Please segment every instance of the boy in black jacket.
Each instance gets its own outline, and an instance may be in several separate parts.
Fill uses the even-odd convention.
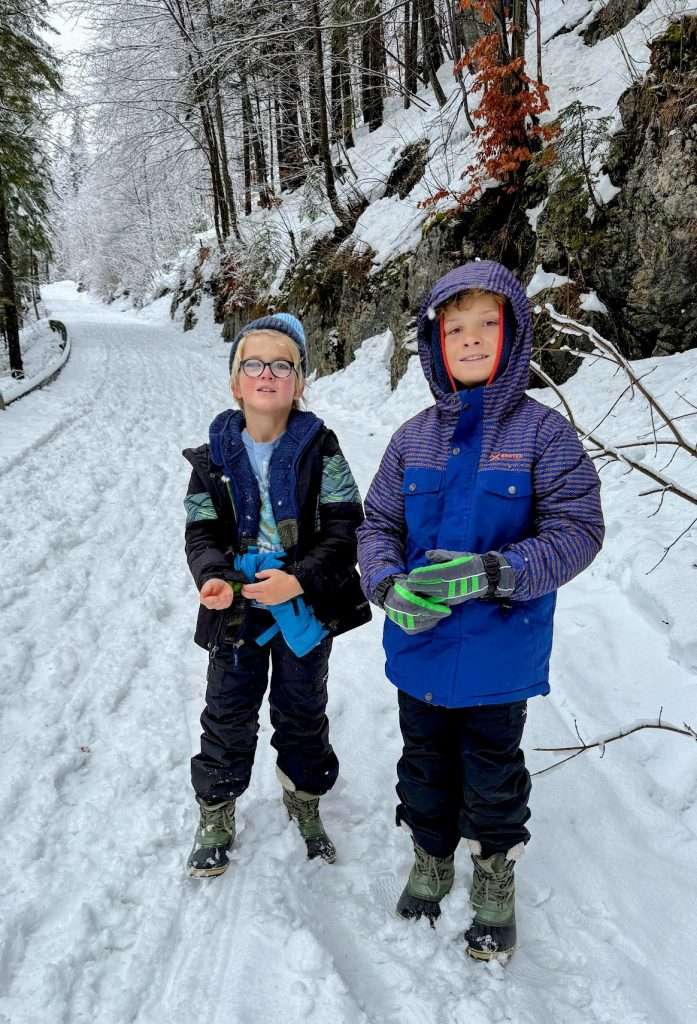
[[[367,622],[371,616],[356,574],[356,530],[363,518],[360,496],[336,438],[314,414],[297,409],[303,389],[306,339],[298,319],[282,312],[251,322],[237,334],[230,355],[231,389],[242,410],[223,411],[210,425],[209,444],[183,452],[193,468],[187,495],[186,555],[201,601],[195,639],[210,655],[201,750],[192,760],[192,781],[201,815],[188,865],[189,875],[202,878],[224,873],[235,834],[235,801],[249,785],[258,731],[258,713],[267,685],[271,659],[270,713],[284,804],[305,839],[308,855],[332,862],[337,854],[319,817],[319,797],[335,784],[339,763],[329,742],[326,712],[328,660],[333,636]]]

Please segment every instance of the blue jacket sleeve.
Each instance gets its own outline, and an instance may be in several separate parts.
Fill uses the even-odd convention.
[[[537,447],[539,454],[533,468],[533,481],[535,500],[535,535],[502,549],[514,569],[517,584],[510,600],[521,601],[539,597],[555,590],[572,579],[589,565],[603,546],[604,525],[600,499],[600,482],[596,471],[573,428],[559,413],[551,409],[540,428]]]
[[[406,572],[404,563],[406,532],[402,486],[404,472],[398,446],[398,439],[396,434],[389,443],[365,500],[365,520],[358,530],[358,555],[362,587],[369,600],[373,599],[376,586],[386,577]]]

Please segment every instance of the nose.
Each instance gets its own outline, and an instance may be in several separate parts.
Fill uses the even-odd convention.
[[[273,375],[270,367],[271,366],[265,365],[262,373],[259,378],[266,381],[269,381],[273,379]]]

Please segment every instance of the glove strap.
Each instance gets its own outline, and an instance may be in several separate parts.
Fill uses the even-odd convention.
[[[486,597],[490,598],[495,596],[500,582],[501,572],[501,566],[498,557],[490,552],[482,556],[482,562],[487,576],[488,586]]]
[[[396,578],[393,574],[380,581],[374,589],[372,597],[373,603],[382,609],[384,606],[384,602],[390,589],[394,583]]]
[[[271,626],[256,638],[257,645],[264,646],[280,631],[280,626],[275,621]]]

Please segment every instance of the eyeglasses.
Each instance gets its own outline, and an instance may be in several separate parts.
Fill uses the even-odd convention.
[[[259,378],[263,374],[265,367],[269,368],[273,377],[280,379],[287,379],[295,369],[293,363],[284,359],[276,359],[268,362],[255,358],[249,358],[241,361],[240,366],[245,375],[251,378]]]

